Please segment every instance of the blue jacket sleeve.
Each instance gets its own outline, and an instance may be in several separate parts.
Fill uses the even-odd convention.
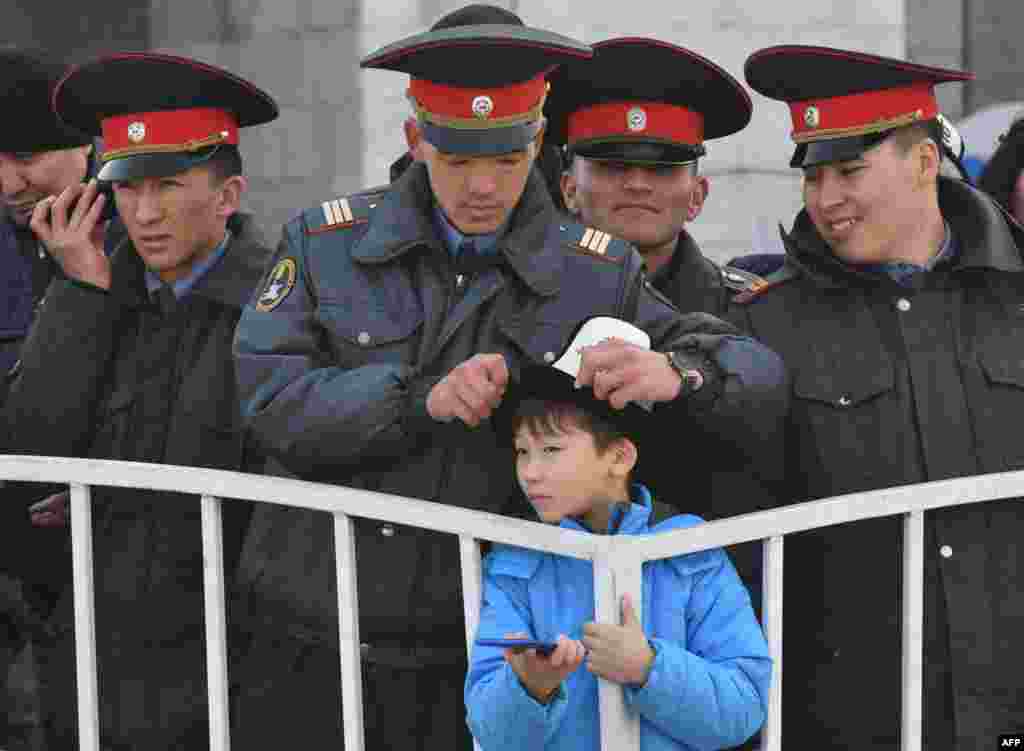
[[[468,724],[474,737],[484,751],[517,751],[521,749],[541,749],[557,731],[563,719],[567,702],[564,684],[548,704],[541,704],[530,696],[504,657],[502,648],[474,646],[465,687],[465,700]],[[527,579],[495,574],[492,566],[486,566],[479,626],[477,633],[478,638],[503,638],[506,634],[522,632],[535,636],[527,595]]]
[[[239,322],[234,347],[243,413],[259,446],[291,471],[305,477],[369,459],[400,457],[433,422],[426,411],[426,397],[437,378],[420,379],[410,366],[399,364],[377,364],[346,370],[333,364],[323,324],[318,320],[316,281],[311,272],[302,217],[287,224],[267,277],[245,309]],[[294,280],[277,302],[269,290],[276,269],[290,261],[294,264]]]
[[[771,663],[763,633],[754,615],[747,592],[723,551],[713,551],[721,564],[697,575],[686,613],[688,646],[664,639],[651,639],[657,654],[647,681],[642,687],[624,687],[627,700],[639,713],[665,733],[695,749],[718,749],[739,745],[760,729],[766,717]]]

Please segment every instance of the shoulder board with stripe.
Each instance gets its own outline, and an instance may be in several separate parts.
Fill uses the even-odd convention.
[[[781,285],[800,276],[799,272],[794,266],[786,265],[762,279],[763,283],[756,289],[742,292],[734,297],[733,301],[738,304],[746,304],[754,300],[766,291],[773,288]]]
[[[359,192],[345,197],[322,202],[320,207],[318,218],[314,212],[314,219],[319,218],[320,223],[309,226],[307,230],[307,234],[316,234],[347,229],[365,223],[386,191],[386,188]]]
[[[622,242],[618,241],[609,233],[589,227],[585,227],[581,225],[569,225],[566,243],[572,251],[621,265],[625,256],[621,250]]]
[[[765,278],[752,272],[726,265],[720,268],[720,274],[723,286],[734,293],[755,292],[767,283]]]

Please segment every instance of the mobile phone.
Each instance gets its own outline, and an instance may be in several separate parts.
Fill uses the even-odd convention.
[[[519,638],[488,639],[478,638],[475,643],[480,646],[488,646],[504,648],[535,648],[539,654],[546,656],[550,654],[557,648],[557,642]]]
[[[104,195],[106,200],[98,220],[98,225],[106,222],[113,218],[115,211],[115,201],[113,191],[113,184],[110,182],[97,182],[97,196]],[[67,215],[70,216],[77,204],[78,197],[68,206]]]

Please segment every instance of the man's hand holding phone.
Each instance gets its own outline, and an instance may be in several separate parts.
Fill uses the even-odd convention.
[[[505,650],[505,658],[523,685],[533,698],[542,704],[549,703],[563,681],[582,664],[585,656],[585,648],[580,641],[570,639],[563,635],[559,635],[555,649],[548,655],[541,655],[536,648],[513,647]],[[527,638],[527,634],[507,634],[506,639]]]
[[[105,224],[101,219],[106,202],[113,199],[100,191],[95,179],[85,184],[70,185],[58,196],[51,196],[40,201],[33,210],[30,227],[50,254],[60,265],[66,276],[106,290],[110,289],[111,281],[110,264],[103,247]]]

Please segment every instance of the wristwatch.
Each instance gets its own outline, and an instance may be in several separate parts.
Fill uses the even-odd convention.
[[[665,353],[670,367],[681,377],[681,393],[692,393],[697,391],[704,385],[705,379],[703,373],[697,368],[691,367],[683,354],[673,351],[669,351]]]

